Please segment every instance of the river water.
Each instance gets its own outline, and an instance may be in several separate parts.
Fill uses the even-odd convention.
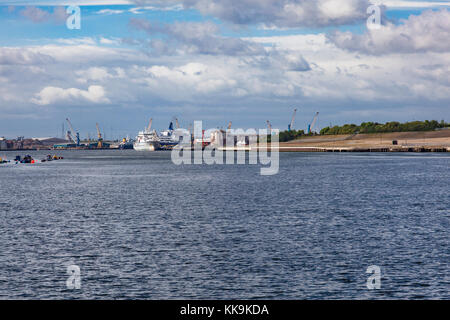
[[[168,152],[138,153],[132,150],[118,151],[59,151],[65,160],[30,165],[0,164],[0,298],[9,299],[274,299],[450,299],[449,269],[450,155],[446,154],[285,153],[280,155],[280,169],[277,175],[261,177],[259,165],[173,165]],[[380,289],[369,290],[366,285],[369,275],[366,271],[370,265],[380,266]],[[80,267],[80,289],[71,290],[66,284],[70,264]],[[0,152],[0,157],[14,158],[17,153]],[[43,152],[31,152],[38,159],[43,158]]]

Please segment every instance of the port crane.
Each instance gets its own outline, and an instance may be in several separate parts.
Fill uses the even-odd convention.
[[[100,130],[98,123],[96,123],[97,132],[98,136],[98,141],[97,148],[99,148],[99,149],[103,148],[103,140]]]
[[[150,118],[148,126],[146,130],[147,132],[151,132],[150,131],[152,127],[152,118]]]
[[[194,138],[192,130],[192,124],[189,124],[188,130],[190,137],[191,143],[193,142]]]
[[[67,132],[68,137],[78,146],[80,146],[80,140],[79,133],[74,130],[72,125],[69,119],[67,117],[66,120],[69,126],[70,131]],[[75,133],[75,136],[72,134]]]
[[[310,125],[308,125],[307,135],[308,134],[310,134],[311,133],[313,129],[315,124],[316,124],[318,118],[319,112],[316,112],[316,113]]]
[[[288,126],[288,132],[290,132],[293,128],[295,120],[297,109],[294,109],[294,111],[290,124]]]
[[[269,120],[266,121],[268,129],[268,134],[271,135],[272,133],[272,128],[271,124]]]

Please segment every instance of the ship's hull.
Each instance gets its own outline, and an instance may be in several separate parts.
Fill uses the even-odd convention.
[[[155,151],[159,149],[158,143],[156,142],[135,142],[133,145],[133,149],[137,151]]]
[[[134,147],[133,143],[124,143],[119,145],[119,149],[123,150],[128,149],[134,149]]]
[[[160,141],[160,148],[164,150],[171,150],[180,143],[177,142],[172,142],[172,141],[170,142]]]

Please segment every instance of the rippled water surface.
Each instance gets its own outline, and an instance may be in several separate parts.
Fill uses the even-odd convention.
[[[191,298],[200,299],[377,299],[406,298],[449,299],[450,283],[449,272],[450,156],[446,154],[316,154],[301,153],[281,154],[279,175],[259,176],[259,166],[238,165],[210,166],[205,165],[173,166],[168,152],[142,154],[130,151],[75,151],[59,152],[66,160],[32,165],[0,165],[0,298],[175,299]],[[81,290],[70,290],[66,288],[67,266],[73,264],[81,267]],[[381,290],[368,290],[366,268],[377,264],[381,269]],[[0,152],[0,156],[12,158],[17,154]],[[33,152],[38,159],[44,153]]]

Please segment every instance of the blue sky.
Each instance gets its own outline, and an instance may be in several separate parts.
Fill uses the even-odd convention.
[[[450,120],[450,23],[450,1],[382,1],[381,29],[368,30],[366,24],[370,1],[346,0],[265,0],[256,5],[254,1],[214,0],[215,7],[202,0],[186,1],[141,1],[138,5],[132,1],[86,1],[0,1],[0,136],[60,136],[63,120],[68,116],[83,136],[95,134],[95,123],[99,122],[108,137],[134,136],[152,116],[155,127],[162,130],[175,115],[185,128],[195,120],[203,120],[206,128],[225,127],[230,120],[236,128],[264,128],[267,119],[276,127],[285,130],[295,107],[299,109],[296,124],[297,129],[305,129],[315,112],[320,111],[319,126],[369,121]],[[81,4],[81,30],[70,30],[66,27],[64,10],[69,3]]]

